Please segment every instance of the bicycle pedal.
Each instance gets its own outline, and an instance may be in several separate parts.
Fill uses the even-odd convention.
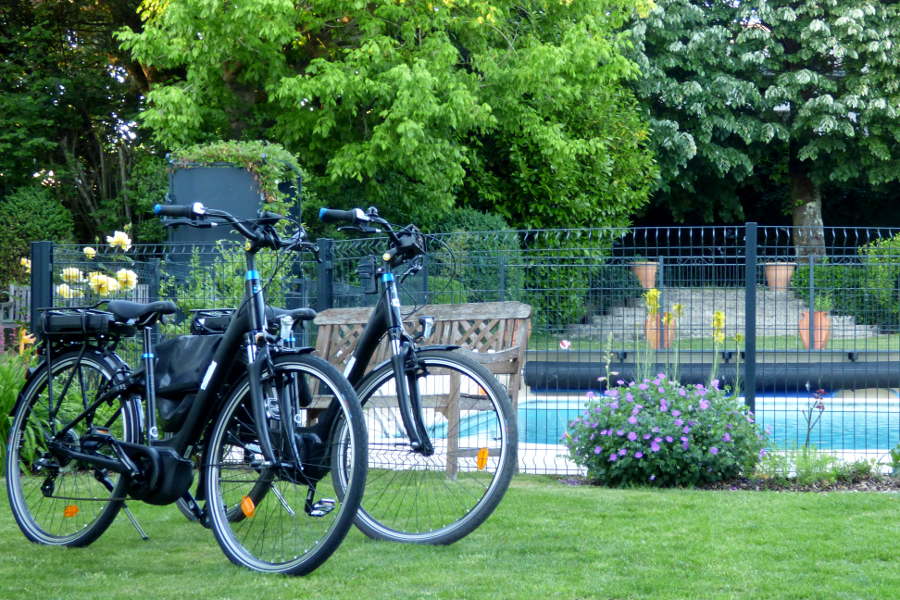
[[[330,513],[335,508],[336,502],[334,499],[328,498],[324,498],[315,502],[308,514],[313,517],[323,517]]]

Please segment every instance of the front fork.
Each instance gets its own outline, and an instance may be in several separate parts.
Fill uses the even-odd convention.
[[[410,446],[412,450],[425,456],[430,456],[434,454],[434,447],[428,435],[426,427],[422,418],[422,405],[418,382],[419,368],[415,359],[415,354],[412,343],[407,339],[391,339],[392,351],[392,364],[397,390],[398,402],[402,421],[410,441]]]
[[[298,447],[294,429],[300,425],[296,407],[309,405],[311,393],[303,375],[292,375],[289,382],[279,382],[268,346],[257,347],[253,344],[248,344],[249,376],[254,419],[257,425],[257,433],[263,455],[267,463],[277,467],[288,466],[302,472],[304,459]],[[280,428],[280,452],[276,452],[268,424],[272,421],[276,411]],[[264,368],[268,371],[271,381],[263,381],[262,374]],[[273,390],[274,397],[270,397],[269,390]]]

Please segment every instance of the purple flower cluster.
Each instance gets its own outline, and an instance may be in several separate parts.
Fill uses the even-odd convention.
[[[754,464],[764,453],[763,437],[756,428],[753,417],[714,381],[707,387],[702,385],[684,386],[660,373],[652,379],[627,383],[621,381],[601,394],[589,394],[586,410],[570,424],[570,429],[563,438],[576,462],[585,467],[592,478],[611,484],[642,483],[652,482],[656,485],[688,485],[713,478],[736,476]]]

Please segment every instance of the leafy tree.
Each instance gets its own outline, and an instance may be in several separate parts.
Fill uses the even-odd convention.
[[[105,219],[114,214],[117,226],[135,219],[134,195],[128,188],[132,165],[140,160],[133,121],[147,80],[140,68],[123,56],[111,33],[126,24],[141,26],[136,11],[137,0],[8,0],[0,6],[0,96],[0,188],[7,192],[40,178],[46,183],[55,183],[64,203],[72,210],[82,239],[92,239],[101,232]]]
[[[794,239],[799,253],[823,254],[821,191],[825,183],[862,181],[876,185],[900,178],[900,122],[897,118],[900,83],[900,8],[897,3],[865,0],[703,0],[660,0],[648,20],[636,21],[632,29],[644,76],[636,88],[639,97],[648,102],[662,177],[660,193],[672,203],[673,214],[684,214],[692,203],[700,203],[705,216],[740,217],[734,191],[765,163],[774,163],[770,173],[788,189],[796,233],[810,235]]]
[[[438,212],[459,203],[500,213],[513,225],[530,227],[623,224],[645,202],[654,171],[645,142],[647,131],[623,82],[637,71],[622,55],[624,41],[616,31],[631,13],[636,0],[574,0],[563,2],[492,0],[379,0],[367,3],[321,0],[299,4],[288,0],[185,0],[178,2],[147,0],[142,5],[144,32],[123,31],[119,37],[145,69],[167,74],[164,83],[152,87],[142,119],[162,144],[171,147],[217,139],[271,139],[296,152],[323,202],[339,205],[377,204],[388,216],[409,214],[426,206]]]

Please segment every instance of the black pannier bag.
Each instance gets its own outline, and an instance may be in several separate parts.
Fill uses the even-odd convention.
[[[204,376],[222,339],[223,335],[183,335],[158,343],[155,347],[155,378],[157,402],[157,409],[161,422],[161,428],[165,431],[177,431],[183,422],[201,385]]]
[[[192,311],[193,315],[190,326],[190,332],[195,335],[201,335],[220,334],[225,332],[234,314],[234,309],[198,309]]]

